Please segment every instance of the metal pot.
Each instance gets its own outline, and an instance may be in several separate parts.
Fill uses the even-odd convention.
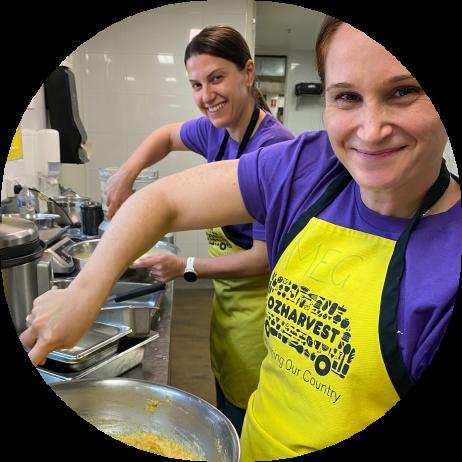
[[[74,196],[58,196],[47,199],[47,208],[49,213],[57,214],[60,218],[56,221],[60,226],[68,225],[74,225],[82,223],[82,218],[80,206],[83,202],[91,200],[89,198]]]
[[[100,430],[110,435],[144,431],[153,433],[161,437],[171,439],[178,443],[186,450],[198,455],[199,459],[211,462],[238,462],[240,455],[239,439],[236,431],[228,419],[212,405],[193,395],[170,386],[155,384],[140,380],[117,378],[113,379],[68,381],[49,385],[53,391],[72,409],[81,417],[88,420]],[[154,401],[159,403],[152,410],[148,405]]]
[[[34,223],[29,220],[15,217],[8,217],[2,216],[0,226],[0,244],[1,270],[5,294],[11,317],[18,333],[26,329],[26,316],[31,312],[34,299],[49,289],[53,278],[52,263],[52,257],[44,252],[45,244],[39,239],[38,230]]]

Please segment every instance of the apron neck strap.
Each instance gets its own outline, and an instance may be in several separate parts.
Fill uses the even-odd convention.
[[[260,111],[258,106],[255,105],[251,118],[238,149],[238,151],[236,159],[239,159],[243,153],[249,141],[257,123]],[[227,129],[223,139],[218,153],[214,161],[218,161],[222,160],[227,144],[230,135]]]

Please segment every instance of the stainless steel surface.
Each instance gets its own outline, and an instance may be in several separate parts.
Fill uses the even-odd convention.
[[[118,341],[123,337],[129,334],[132,330],[128,327],[123,325],[95,322],[92,325],[74,347],[67,349],[62,349],[53,351],[48,354],[45,366],[52,369],[50,366],[67,366],[72,370],[81,370],[90,366],[115,353],[117,349]],[[48,364],[49,360],[56,362]]]
[[[90,258],[93,252],[100,241],[100,239],[90,239],[73,244],[66,248],[65,251],[66,254],[74,259],[74,263],[77,269],[79,270],[83,268]]]
[[[160,316],[160,308],[163,294],[162,290],[119,303],[108,301],[103,306],[95,321],[102,322],[109,322],[118,324],[122,324],[132,329],[132,332],[126,337],[145,337],[150,335],[151,330],[155,328]],[[122,294],[141,288],[151,287],[153,284],[122,282],[117,282],[111,290],[111,296],[116,296]],[[73,278],[53,280],[51,286],[61,289],[66,288],[72,282]]]
[[[51,256],[52,260],[52,268],[54,274],[69,274],[73,272],[75,268],[73,259],[65,254],[64,254],[63,250],[74,243],[69,237],[64,237],[51,245],[44,251]]]
[[[39,229],[38,232],[40,240],[44,242],[48,247],[52,245],[58,241],[64,235],[68,232],[68,227],[63,227],[55,226],[57,227]]]
[[[26,316],[31,312],[34,299],[50,288],[50,282],[53,278],[51,260],[44,252],[45,245],[39,241],[39,231],[33,221],[14,216],[2,216],[0,227],[0,247],[2,251],[1,269],[4,291],[10,314],[17,332],[21,332],[26,329]]]
[[[143,360],[146,348],[148,344],[159,338],[158,332],[151,332],[150,338],[145,339],[126,349],[82,371],[72,372],[59,372],[48,370],[42,367],[36,367],[47,384],[64,381],[72,380],[76,380],[84,378],[99,378],[99,379],[116,377],[123,374],[139,365]]]
[[[10,248],[29,243],[39,238],[37,226],[29,220],[23,218],[11,216],[16,214],[1,215],[0,238],[0,248]]]
[[[80,205],[84,202],[91,199],[86,197],[68,196],[56,196],[47,201],[47,208],[50,213],[58,214],[61,217],[57,220],[59,225],[64,225],[81,223],[81,214]],[[70,217],[71,223],[68,222]]]
[[[36,225],[39,230],[52,228],[56,226],[56,223],[60,216],[56,214],[44,213],[40,213],[26,214],[15,213],[3,215],[3,217],[18,218],[22,218],[31,221]]]
[[[199,455],[201,459],[210,462],[238,462],[240,454],[239,438],[233,426],[223,414],[207,402],[193,395],[169,386],[154,384],[139,380],[117,378],[113,379],[68,381],[49,385],[53,391],[70,407],[83,418],[89,421],[103,432],[111,434],[147,431],[169,439],[175,440],[185,448]],[[152,400],[159,401],[153,413],[149,412],[146,408]]]

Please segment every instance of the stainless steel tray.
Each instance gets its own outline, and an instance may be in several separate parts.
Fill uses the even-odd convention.
[[[85,369],[115,353],[117,349],[119,339],[127,335],[131,332],[131,328],[121,324],[94,322],[84,335],[75,346],[69,349],[62,349],[53,351],[48,354],[46,364],[46,368],[70,369],[68,370],[78,371]]]
[[[132,329],[128,337],[148,337],[152,329],[156,329],[160,314],[160,307],[164,291],[159,291],[119,303],[111,302],[104,304],[96,320],[98,322],[107,322],[126,325]],[[151,286],[151,284],[144,283],[122,282],[117,282],[112,289],[110,295],[118,295],[129,292],[138,288]],[[52,286],[60,289],[68,287],[74,278],[52,280]]]
[[[48,384],[65,381],[76,380],[83,378],[111,378],[116,377],[128,371],[141,363],[143,359],[146,345],[159,338],[159,334],[153,331],[150,337],[141,341],[125,350],[120,352],[85,370],[77,372],[58,372],[49,370],[43,367],[36,367],[44,381]]]

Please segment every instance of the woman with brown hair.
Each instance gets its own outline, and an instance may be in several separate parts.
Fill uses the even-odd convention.
[[[157,129],[145,140],[107,183],[106,190],[109,217],[112,217],[121,204],[132,192],[133,182],[142,169],[158,162],[173,151],[192,151],[206,158],[208,162],[239,158],[243,154],[268,145],[293,138],[292,134],[272,115],[263,97],[255,85],[255,65],[246,41],[238,31],[226,25],[207,26],[191,40],[186,49],[184,59],[195,102],[203,116],[197,119],[166,125]],[[208,229],[209,257],[183,257],[165,254],[144,257],[132,264],[133,268],[148,267],[152,277],[164,283],[182,275],[188,281],[193,282],[198,278],[213,279],[214,292],[210,337],[211,362],[216,384],[217,407],[229,417],[240,434],[249,396],[256,389],[260,364],[266,352],[260,327],[263,322],[266,292],[269,278],[264,228],[261,224],[246,223]]]
[[[34,347],[29,356],[35,365],[54,347],[70,345],[85,331],[121,270],[165,231],[245,221],[254,216],[265,228],[271,273],[264,326],[267,354],[262,364],[258,388],[250,397],[241,439],[242,461],[273,460],[295,457],[331,446],[364,429],[391,409],[423,374],[438,348],[452,314],[459,283],[462,251],[460,188],[459,179],[448,172],[442,157],[448,137],[437,111],[415,77],[381,45],[347,23],[327,17],[317,43],[318,64],[323,86],[325,131],[303,134],[294,140],[265,148],[234,161],[197,168],[163,180],[136,194],[118,214],[114,229],[97,248],[98,253],[65,293],[41,295],[32,313],[31,326],[21,337],[23,344]],[[132,242],[130,231],[136,229],[136,213],[165,198],[169,202],[150,220],[138,242]],[[101,284],[86,293],[84,301],[73,295],[99,277]],[[174,185],[181,181],[187,182],[190,193],[186,204]],[[104,267],[114,260],[112,272],[102,276]],[[123,253],[111,247],[123,241]],[[224,206],[210,211],[216,201]],[[214,202],[208,197],[214,191]]]

